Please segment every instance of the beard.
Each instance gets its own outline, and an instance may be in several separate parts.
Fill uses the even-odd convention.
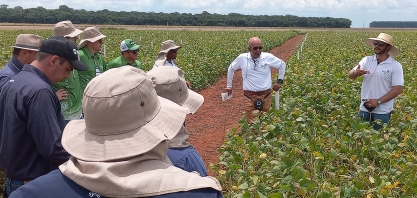
[[[379,55],[387,53],[389,51],[388,47],[386,47],[382,49],[377,47],[375,47],[374,50],[375,54],[378,54]]]

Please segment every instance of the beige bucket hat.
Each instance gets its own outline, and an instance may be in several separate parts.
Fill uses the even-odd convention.
[[[10,47],[35,51],[39,51],[42,40],[43,39],[39,36],[34,34],[19,34],[16,39],[16,41],[14,45]]]
[[[373,41],[381,41],[386,43],[390,45],[391,45],[391,47],[389,51],[388,50],[388,54],[392,56],[396,56],[400,54],[400,53],[399,49],[395,46],[393,44],[393,37],[391,35],[384,33],[380,33],[377,38],[366,38],[365,41],[367,44],[373,47],[374,47]]]
[[[184,76],[183,71],[177,67],[156,67],[146,73],[152,80],[156,91],[159,96],[163,97],[172,101],[188,109],[188,113],[194,114],[201,106],[204,102],[204,97],[188,88]]]
[[[57,23],[54,27],[54,36],[59,36],[68,37],[73,38],[71,37],[76,37],[83,32],[82,30],[75,28],[72,22],[68,20],[64,21],[62,21]]]
[[[137,68],[129,66],[123,66],[123,67],[111,69],[96,77],[88,84],[84,92],[82,101],[85,120],[74,120],[68,123],[63,133],[62,140],[62,144],[66,151],[77,159],[94,162],[102,162],[130,158],[147,152],[151,150],[163,141],[172,139],[179,131],[183,124],[188,110],[167,99],[158,96],[153,86],[152,80],[148,77],[145,72]]]
[[[172,40],[167,40],[161,43],[161,50],[159,52],[156,60],[155,63],[158,66],[163,66],[165,64],[166,58],[167,55],[169,51],[175,49],[177,50],[181,48],[181,46],[176,45],[174,41]]]
[[[106,37],[105,35],[101,34],[97,28],[95,27],[87,27],[82,33],[81,40],[78,47],[80,49],[86,46],[87,42],[93,42],[97,41]]]

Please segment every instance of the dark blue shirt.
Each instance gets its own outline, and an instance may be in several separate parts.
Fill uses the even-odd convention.
[[[56,95],[53,90],[51,81],[38,69],[30,65],[26,64],[21,71],[2,86],[0,92],[0,167],[5,172],[6,176],[13,179],[26,180],[34,179],[55,169],[61,164],[69,159],[69,155],[63,148],[61,144],[62,131],[65,125],[61,110],[60,103]]]
[[[13,56],[11,61],[10,61],[7,63],[6,64],[0,72],[0,88],[13,77],[21,71],[23,67],[23,64],[18,60],[16,56]]]
[[[46,175],[41,177],[26,184],[19,188],[11,194],[9,198],[20,198],[24,197],[39,198],[57,198],[55,197],[64,198],[106,198],[98,194],[90,191],[84,188],[62,174],[59,170],[55,170]],[[218,191],[214,189],[208,188],[198,189],[189,191],[172,193],[156,196],[152,196],[152,198],[223,198],[222,194]]]

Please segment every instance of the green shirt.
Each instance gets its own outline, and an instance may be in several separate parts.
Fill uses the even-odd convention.
[[[116,68],[127,65],[130,65],[136,67],[140,69],[142,68],[142,64],[138,60],[134,60],[131,65],[130,62],[129,64],[125,57],[121,56],[120,56],[110,61],[107,65],[107,70],[109,69]]]
[[[82,113],[82,105],[81,98],[82,94],[79,80],[78,71],[74,69],[71,73],[69,79],[66,79],[54,85],[54,90],[57,91],[60,89],[64,89],[68,92],[68,96],[66,100],[64,100],[60,101],[61,105],[61,110],[65,120],[71,120],[80,119],[80,117]]]
[[[84,47],[80,49],[79,48],[78,53],[80,57],[80,61],[87,65],[89,67],[88,70],[84,71],[80,71],[78,72],[79,76],[81,91],[81,93],[84,93],[84,90],[86,86],[94,77],[99,75],[108,69],[106,69],[106,64],[103,55],[100,53],[96,53],[93,55],[91,51],[86,47]]]

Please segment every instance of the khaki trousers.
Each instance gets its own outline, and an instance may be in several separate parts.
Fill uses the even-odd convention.
[[[255,109],[256,110],[253,100],[259,99],[263,99],[263,105],[261,111],[266,112],[268,112],[270,107],[271,107],[272,97],[272,93],[268,93],[270,94],[264,99],[265,95],[267,95],[268,94],[261,95],[249,94],[245,94],[248,95],[251,99],[252,97],[252,100],[245,96],[244,103],[245,101],[245,108],[247,119],[248,123],[249,122],[255,117],[252,113]]]

